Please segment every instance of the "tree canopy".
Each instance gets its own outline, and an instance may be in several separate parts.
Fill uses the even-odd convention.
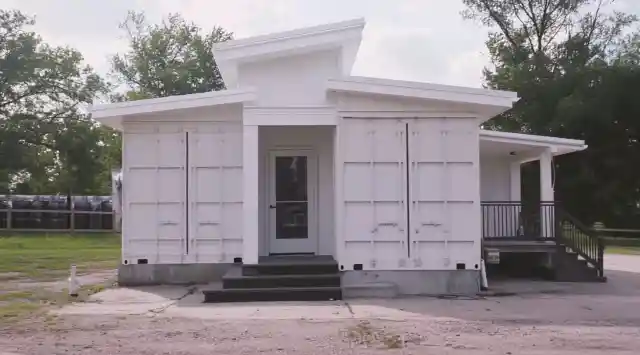
[[[125,31],[130,46],[126,53],[112,56],[113,71],[116,77],[130,89],[121,99],[128,100],[207,92],[224,89],[224,84],[213,56],[213,44],[232,39],[233,34],[220,27],[215,27],[207,33],[193,23],[188,22],[177,14],[170,15],[160,24],[149,24],[143,13],[130,12],[120,28]]]
[[[486,128],[490,129],[584,139],[589,147],[586,151],[562,156],[556,160],[556,196],[569,210],[588,222],[601,221],[608,225],[640,227],[640,170],[632,168],[640,162],[640,145],[637,140],[640,129],[640,105],[636,97],[640,89],[640,35],[637,29],[637,16],[610,10],[612,1],[596,0],[462,0],[467,7],[462,16],[478,21],[492,30],[486,43],[492,65],[486,68],[484,74],[487,87],[517,91],[521,99],[512,110],[488,122]],[[535,178],[536,172],[527,167],[525,178]],[[526,183],[526,187],[537,187],[534,179]],[[526,194],[537,193],[525,190]]]
[[[485,85],[490,88],[517,91],[521,99],[513,109],[486,123],[489,129],[584,139],[589,146],[586,151],[559,157],[556,161],[555,178],[556,196],[570,211],[589,223],[597,221],[616,227],[640,227],[640,169],[640,145],[638,138],[640,127],[640,35],[637,16],[613,11],[610,5],[613,0],[462,0],[466,8],[462,16],[492,29],[486,43],[491,63],[484,71]],[[234,38],[232,33],[218,26],[206,31],[176,14],[170,15],[158,24],[149,23],[143,13],[130,12],[120,26],[129,46],[125,51],[111,56],[111,83],[84,64],[82,55],[72,48],[51,46],[30,29],[35,20],[17,11],[0,10],[0,191],[16,193],[59,193],[98,194],[109,193],[110,169],[120,165],[120,134],[94,122],[86,112],[86,105],[101,97],[116,101],[130,100],[213,91],[225,88],[212,53],[213,44]],[[534,178],[525,186],[538,187],[535,167],[525,167],[525,179]],[[525,197],[536,198],[537,191],[525,190]]]
[[[116,81],[110,84],[90,67],[84,65],[82,55],[72,48],[48,46],[39,35],[29,29],[34,23],[34,19],[18,11],[0,10],[0,193],[47,194],[110,194],[110,170],[121,165],[121,134],[94,122],[86,112],[86,106],[98,98],[109,97],[113,102],[203,92],[223,89],[224,85],[213,56],[212,47],[215,43],[232,39],[232,34],[217,26],[205,34],[201,28],[177,15],[170,15],[160,24],[149,24],[143,13],[129,12],[121,27],[129,43],[128,50],[112,57],[112,74]]]
[[[93,193],[104,188],[110,182],[103,183],[105,166],[108,162],[103,152],[107,149],[104,138],[109,133],[94,123],[86,113],[84,105],[91,102],[97,95],[107,92],[108,86],[90,67],[82,65],[83,57],[78,51],[70,48],[49,46],[36,34],[28,29],[34,20],[17,11],[0,11],[0,189],[7,191],[37,193],[54,192],[67,192],[72,186],[77,193]]]

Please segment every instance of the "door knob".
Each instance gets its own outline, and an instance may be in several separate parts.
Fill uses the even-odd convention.
[[[276,205],[269,205],[270,210],[271,209],[275,209],[276,207]]]

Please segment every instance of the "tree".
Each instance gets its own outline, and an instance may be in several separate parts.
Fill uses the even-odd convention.
[[[486,85],[491,88],[517,91],[521,99],[510,111],[488,122],[487,128],[492,129],[584,139],[589,146],[587,151],[559,157],[556,162],[556,197],[572,212],[589,223],[600,220],[609,225],[638,227],[640,211],[640,171],[627,169],[640,161],[640,146],[638,140],[640,108],[632,92],[640,92],[639,68],[640,44],[638,33],[630,30],[637,21],[637,16],[606,10],[611,1],[595,0],[462,0],[467,7],[463,14],[466,18],[478,20],[492,28],[487,44],[493,66],[484,70]],[[527,186],[538,186],[532,180]]]
[[[214,44],[232,39],[233,35],[220,27],[215,27],[206,34],[196,25],[186,21],[178,14],[171,15],[159,25],[148,24],[143,13],[130,12],[120,27],[126,32],[129,43],[129,49],[126,53],[113,56],[112,67],[114,75],[131,90],[116,100],[131,100],[206,92],[224,89],[224,84],[214,59],[212,49]]]
[[[0,10],[0,188],[6,191],[19,191],[25,193],[52,193],[73,190],[78,193],[96,192],[96,177],[104,167],[101,163],[104,152],[100,137],[105,134],[104,128],[97,126],[84,111],[84,105],[91,102],[97,95],[106,93],[108,86],[90,67],[82,65],[83,56],[72,48],[48,46],[36,33],[25,30],[35,21],[20,12]]]

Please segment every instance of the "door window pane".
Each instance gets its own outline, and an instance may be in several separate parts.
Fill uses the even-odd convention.
[[[307,182],[307,156],[284,156],[275,158],[275,190],[276,239],[301,239],[308,238],[308,205]]]
[[[276,204],[276,239],[304,239],[308,238],[308,207],[307,202],[280,202]]]
[[[298,202],[307,201],[307,156],[287,156],[285,157],[276,157],[275,165],[276,183],[276,201],[294,201]]]

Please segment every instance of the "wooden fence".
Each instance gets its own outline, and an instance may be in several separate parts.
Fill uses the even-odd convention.
[[[58,232],[73,233],[77,232],[86,233],[94,233],[119,231],[119,222],[114,211],[95,211],[79,210],[73,209],[69,210],[19,209],[8,207],[0,210],[0,232]]]

